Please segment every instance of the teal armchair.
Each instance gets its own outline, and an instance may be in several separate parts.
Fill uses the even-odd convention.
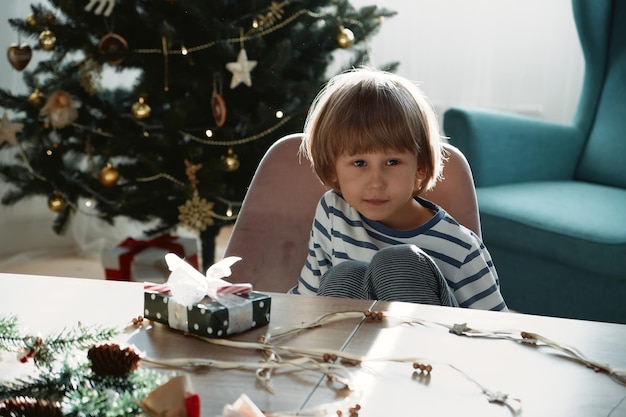
[[[451,142],[465,154],[474,175],[484,242],[490,251],[499,274],[503,294],[510,309],[526,313],[626,323],[626,0],[572,0],[574,16],[585,61],[585,73],[578,107],[571,124],[559,124],[497,112],[453,107],[444,113],[444,129]]]

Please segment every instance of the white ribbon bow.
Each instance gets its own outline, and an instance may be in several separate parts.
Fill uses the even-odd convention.
[[[233,284],[222,279],[231,275],[231,266],[242,258],[234,256],[224,258],[207,269],[206,276],[204,276],[188,263],[173,253],[169,253],[164,256],[168,267],[171,272],[168,279],[167,284],[171,291],[173,299],[179,303],[186,306],[190,306],[199,302],[207,295],[215,300],[219,298],[219,296],[227,294],[242,294],[249,293],[252,289],[252,284]]]

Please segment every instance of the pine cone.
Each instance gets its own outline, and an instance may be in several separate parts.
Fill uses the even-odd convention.
[[[0,402],[0,416],[5,417],[62,417],[62,413],[58,402],[51,401],[32,398],[33,397],[23,397],[18,397],[5,399]]]
[[[91,361],[91,368],[94,373],[101,376],[122,376],[135,369],[139,366],[140,357],[133,349],[129,347],[122,349],[116,344],[101,344],[90,348],[88,352],[88,357]]]

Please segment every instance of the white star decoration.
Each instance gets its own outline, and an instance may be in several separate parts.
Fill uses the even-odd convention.
[[[250,71],[256,67],[258,61],[248,61],[246,50],[242,48],[240,51],[236,62],[231,62],[226,64],[226,68],[233,74],[232,79],[230,84],[230,88],[233,89],[241,83],[245,84],[249,87],[252,86]]]
[[[12,145],[17,145],[16,137],[16,133],[21,131],[24,125],[20,123],[11,123],[8,118],[6,110],[3,115],[2,120],[0,123],[0,144],[5,141]]]

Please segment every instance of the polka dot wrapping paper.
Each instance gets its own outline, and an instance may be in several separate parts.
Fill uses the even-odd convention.
[[[243,295],[228,295],[221,297],[216,301],[208,297],[188,308],[176,302],[169,293],[164,293],[156,291],[146,290],[144,294],[144,318],[152,320],[167,325],[172,329],[193,333],[203,337],[212,338],[221,338],[242,332],[249,329],[267,325],[270,321],[271,297],[265,294],[253,292]]]

